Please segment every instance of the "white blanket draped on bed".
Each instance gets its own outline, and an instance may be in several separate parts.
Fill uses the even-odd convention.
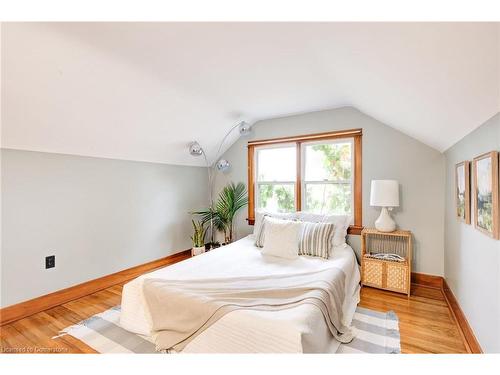
[[[319,271],[281,275],[177,281],[179,280],[151,279],[144,282],[144,293],[152,326],[152,333],[158,351],[174,349],[180,351],[197,336],[225,315],[239,309],[262,311],[276,311],[296,307],[303,304],[309,304],[319,308],[332,335],[338,340],[344,343],[350,342],[353,338],[351,330],[342,324],[342,305],[345,289],[345,273],[336,267]]]
[[[257,277],[317,272],[334,268],[342,270],[345,276],[343,301],[337,301],[342,311],[341,324],[349,327],[359,298],[359,270],[352,249],[346,245],[335,249],[333,256],[329,260],[302,256],[293,260],[264,256],[253,244],[253,240],[250,236],[232,244],[142,276],[125,285],[123,290],[121,324],[124,328],[137,333],[149,335],[152,328],[151,322],[147,319],[150,315],[143,291],[145,280],[175,280],[179,281],[213,279]],[[279,311],[259,311],[244,309],[229,312],[193,339],[182,351],[189,352],[334,352],[338,346],[321,311],[317,306],[306,304]]]

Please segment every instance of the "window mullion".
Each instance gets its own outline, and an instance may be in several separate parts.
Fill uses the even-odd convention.
[[[263,184],[270,185],[292,185],[296,183],[297,182],[293,180],[287,181],[276,181],[272,180],[274,181],[257,181],[257,184],[260,185],[265,185]]]
[[[353,182],[350,180],[304,180],[304,183],[309,184],[350,184]]]
[[[296,198],[295,201],[296,211],[301,211],[302,209],[302,167],[301,142],[297,141],[299,142],[296,142],[296,185],[295,194]]]

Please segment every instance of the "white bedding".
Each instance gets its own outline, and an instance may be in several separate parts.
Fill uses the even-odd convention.
[[[254,244],[253,236],[248,236],[234,243],[141,276],[125,285],[123,289],[120,324],[125,329],[140,334],[149,335],[150,329],[142,288],[143,281],[147,278],[161,278],[186,280],[225,277],[248,276],[263,276],[273,274],[284,274],[292,272],[305,272],[333,267],[340,268],[346,275],[345,292],[346,298],[343,304],[343,324],[349,326],[359,299],[359,287],[360,275],[354,252],[348,245],[339,246],[335,249],[331,258],[326,260],[319,258],[302,256],[293,260],[263,255]],[[261,311],[239,310],[230,312],[197,337],[186,346],[182,353],[273,352],[283,352],[335,352],[339,344],[332,336],[319,309],[312,305],[304,305],[280,311]]]

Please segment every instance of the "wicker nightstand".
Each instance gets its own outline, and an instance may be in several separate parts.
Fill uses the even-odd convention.
[[[410,297],[411,287],[411,270],[412,248],[412,235],[410,231],[399,230],[392,232],[381,232],[375,229],[365,228],[361,234],[361,261],[362,285],[364,285],[406,294]],[[403,257],[405,261],[397,261],[374,258],[372,254],[379,254],[382,253],[390,253],[397,254]]]

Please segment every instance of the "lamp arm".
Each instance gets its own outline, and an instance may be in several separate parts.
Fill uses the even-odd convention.
[[[213,193],[212,195],[213,190],[212,185],[213,187],[213,182],[212,184],[213,178],[212,167],[209,163],[207,156],[204,149],[202,148],[200,144],[201,155],[202,153],[204,159],[207,170],[208,188],[208,193],[210,208],[211,211],[213,207]],[[212,243],[213,241],[213,219],[211,216],[210,221],[210,237]]]
[[[213,197],[213,193],[215,181],[215,173],[213,173],[215,168],[215,164],[217,161],[223,145],[226,140],[233,130],[238,127],[242,123],[238,123],[232,127],[225,135],[220,143],[216,154],[214,163],[210,164],[207,156],[204,149],[200,146],[205,162],[207,168],[208,178],[208,190],[210,206],[210,209],[213,209],[214,203]],[[210,223],[210,231],[211,243],[214,240],[213,235],[213,218],[211,218]]]
[[[219,155],[223,145],[227,138],[235,128],[239,126],[239,123],[235,125],[227,132],[219,145],[215,158],[214,163],[210,164],[210,163],[203,147],[200,147],[203,155],[208,172],[209,197],[210,201],[210,205],[213,206],[213,192],[215,179],[214,178],[214,173],[213,173],[215,162],[217,162]]]
[[[201,148],[203,156],[204,156],[205,163],[207,168],[208,180],[209,192],[208,190],[209,196],[210,205],[212,208],[213,204],[213,194],[212,182],[213,178],[212,169],[213,169],[211,165],[209,164],[208,159],[205,152],[203,148]]]
[[[219,145],[215,158],[215,162],[217,162],[218,159],[220,155],[219,155],[223,145],[227,138],[232,132],[234,129],[238,127],[241,123],[239,123],[235,125],[226,133],[221,142]]]

